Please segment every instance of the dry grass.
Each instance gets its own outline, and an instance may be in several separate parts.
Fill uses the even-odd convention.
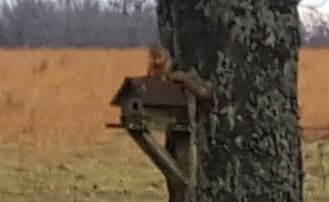
[[[300,123],[303,127],[322,128],[329,128],[329,87],[328,83],[329,69],[329,61],[328,57],[329,53],[329,48],[305,48],[300,51],[299,59],[298,92],[298,100],[300,108],[301,118]]]
[[[114,50],[100,49],[34,49],[0,50],[0,138],[5,135],[11,137],[23,133],[33,134],[38,140],[38,136],[47,136],[59,138],[63,136],[88,136],[104,132],[104,123],[110,121],[115,122],[119,120],[119,110],[110,106],[109,102],[122,84],[125,77],[141,76],[146,74],[148,60],[146,51],[142,49]]]
[[[88,142],[70,143],[65,143],[40,145],[32,143],[28,139],[9,142],[0,145],[0,180],[1,178],[0,191],[1,201],[7,202],[31,201],[36,202],[47,201],[52,202],[59,201],[63,202],[80,201],[89,201],[93,202],[112,201],[161,202],[166,201],[167,197],[164,178],[161,174],[150,161],[127,135],[121,131],[116,131],[109,137],[102,135],[95,137]],[[161,134],[158,139],[162,139]]]
[[[95,202],[111,201],[130,202],[158,202],[167,200],[164,178],[137,146],[132,141],[128,136],[121,131],[110,131],[103,128],[106,122],[117,122],[119,117],[118,109],[110,108],[109,102],[125,77],[130,76],[140,76],[145,74],[148,61],[146,51],[142,49],[127,50],[75,49],[59,49],[55,50],[45,49],[13,49],[0,51],[0,197],[2,202],[82,202],[86,201]],[[329,93],[329,87],[326,82],[329,71],[328,49],[302,49],[300,55],[298,88],[301,117],[301,126],[306,127],[329,127]],[[322,191],[319,195],[312,198],[306,202],[322,202],[329,201],[328,193]],[[312,188],[313,192],[319,192],[318,188]],[[163,140],[163,136],[158,139]]]
[[[42,202],[47,201],[90,201],[95,202],[100,201],[166,201],[166,193],[164,180],[160,173],[123,131],[110,131],[104,128],[107,122],[117,122],[119,118],[118,109],[110,107],[109,102],[119,88],[125,77],[145,75],[148,62],[147,51],[140,49],[116,50],[96,49],[0,49],[0,180],[0,195],[1,201],[17,202],[22,201]]]

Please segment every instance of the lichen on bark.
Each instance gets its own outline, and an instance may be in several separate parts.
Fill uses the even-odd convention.
[[[213,81],[215,88],[212,100],[199,102],[199,111],[198,116],[199,126],[198,130],[199,152],[200,157],[198,197],[199,201],[261,202],[268,201],[281,202],[302,201],[302,170],[299,137],[297,127],[298,110],[296,93],[297,53],[300,43],[298,31],[297,8],[297,1],[239,0],[159,0],[159,22],[161,35],[163,42],[172,52],[183,68],[196,67],[202,76]]]

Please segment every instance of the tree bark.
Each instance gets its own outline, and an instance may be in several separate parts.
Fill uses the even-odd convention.
[[[274,1],[258,0],[160,0],[158,8],[158,17],[162,43],[170,50],[177,64],[176,69],[184,69],[195,67],[199,72],[201,76],[212,81],[215,87],[211,101],[198,101],[197,128],[198,152],[198,174],[197,201],[204,202],[298,202],[302,201],[302,170],[300,144],[298,133],[298,110],[296,93],[297,53],[300,43],[298,30],[297,9],[298,0],[278,0]],[[172,193],[176,193],[169,184],[170,202],[179,202]]]

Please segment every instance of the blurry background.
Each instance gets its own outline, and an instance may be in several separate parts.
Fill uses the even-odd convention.
[[[47,47],[58,47],[69,46],[82,47],[89,46],[96,47],[132,47],[150,45],[159,41],[157,26],[156,7],[156,0],[2,0],[0,3],[0,45],[8,47],[19,47],[23,46],[34,47],[46,46]],[[329,1],[325,0],[302,0],[299,6],[301,38],[304,46],[325,46],[329,44]]]
[[[50,47],[59,47],[68,46],[81,47],[85,46],[110,47],[132,47],[149,45],[159,41],[155,8],[156,4],[154,0],[6,0],[2,0],[1,8],[0,29],[0,46],[18,47],[22,46],[37,47],[43,46]]]
[[[110,130],[104,128],[106,122],[119,122],[119,110],[108,105],[110,101],[125,77],[145,75],[148,61],[146,46],[159,42],[155,1],[146,0],[1,0],[0,6],[0,101],[0,201],[7,202],[80,201],[103,202],[101,201],[146,202],[167,201],[167,196],[164,178],[123,130]],[[329,145],[326,139],[329,135],[329,86],[327,80],[329,73],[329,1],[315,0],[303,0],[299,7],[301,37],[303,46],[300,52],[300,56],[298,88],[302,133],[309,138],[322,137],[317,142],[303,144],[306,179],[304,188],[307,201],[321,202],[329,202]],[[156,134],[158,140],[163,143],[163,134]]]

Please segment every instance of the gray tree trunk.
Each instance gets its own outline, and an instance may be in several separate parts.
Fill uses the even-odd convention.
[[[183,0],[160,0],[158,9],[160,30],[162,43],[168,48],[175,57],[178,69],[185,69],[194,66],[199,70],[201,76],[214,82],[215,88],[212,101],[198,101],[198,125],[199,163],[197,196],[199,202],[302,202],[302,170],[300,146],[297,123],[298,119],[296,91],[297,53],[300,44],[297,19],[297,0]],[[170,202],[180,202],[176,192],[169,184]]]

